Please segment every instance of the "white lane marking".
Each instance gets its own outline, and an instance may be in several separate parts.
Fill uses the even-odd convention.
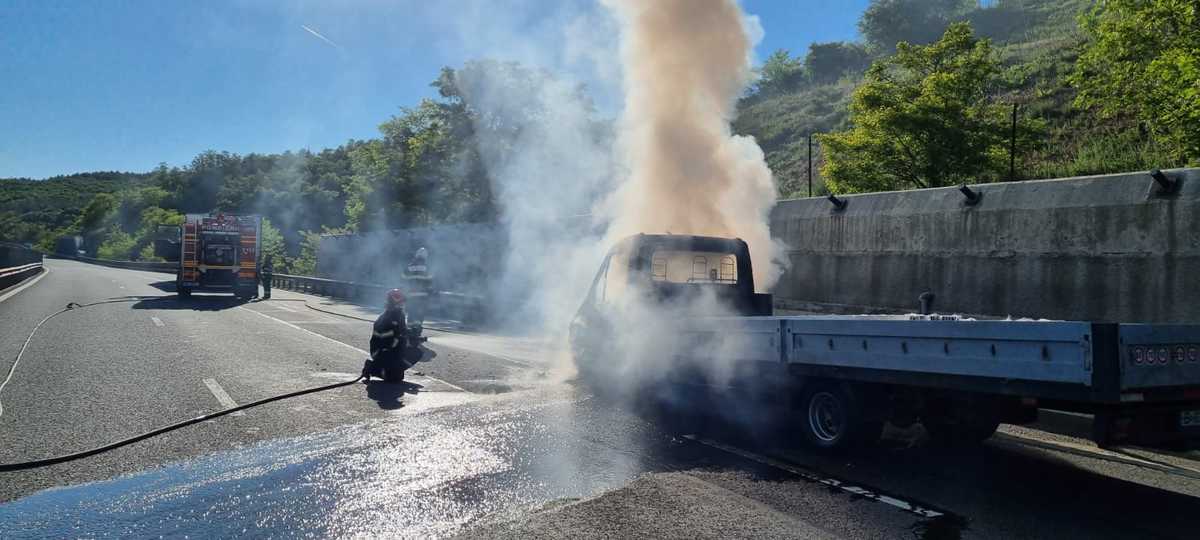
[[[836,488],[849,493],[881,502],[911,513],[927,518],[933,518],[943,516],[943,512],[928,509],[900,499],[872,491],[865,488],[849,484],[837,479],[821,476],[817,474],[774,459],[693,435],[683,435],[684,438],[769,466],[790,472],[812,481]]]
[[[165,326],[162,320],[157,317],[152,316],[151,319],[155,325],[155,326],[159,327],[163,327]]]
[[[37,276],[20,286],[0,296],[0,303],[15,295],[25,289],[33,285],[50,273],[51,269],[43,265],[43,271]]]
[[[315,321],[295,320],[293,321],[284,321],[296,324],[339,324],[343,325],[356,323],[349,321]]]
[[[331,338],[269,315],[241,306],[237,306],[237,309],[248,311],[280,323],[295,329],[312,335],[322,339],[353,350],[363,355],[365,359],[371,357],[369,352]],[[428,378],[448,386],[462,392],[469,392],[463,388],[446,381],[432,377],[426,376]]]
[[[293,313],[298,313],[298,312],[292,309],[282,305],[275,305],[274,308]]]
[[[214,379],[206,378],[202,381],[225,409],[230,409],[239,406]],[[231,413],[231,416],[242,416],[244,412],[242,411]]]

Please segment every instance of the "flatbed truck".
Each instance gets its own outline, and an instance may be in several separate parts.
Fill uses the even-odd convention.
[[[877,439],[885,421],[902,428],[921,422],[933,441],[952,444],[980,442],[992,435],[1000,423],[1024,424],[1036,421],[1039,407],[1093,414],[1092,439],[1101,446],[1124,444],[1173,444],[1200,441],[1200,324],[1156,324],[1036,320],[984,320],[940,315],[774,315],[770,295],[755,293],[748,245],[740,239],[695,236],[642,234],[618,242],[605,259],[571,327],[570,342],[582,372],[601,370],[614,361],[612,344],[619,343],[622,319],[612,294],[617,290],[634,291],[645,301],[675,306],[702,295],[719,300],[720,315],[690,314],[673,322],[673,366],[690,376],[706,377],[705,365],[733,366],[722,384],[778,390],[795,412],[797,429],[814,446],[832,451]]]

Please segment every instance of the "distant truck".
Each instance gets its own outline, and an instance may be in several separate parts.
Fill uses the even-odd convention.
[[[949,443],[977,443],[991,436],[1001,422],[1020,424],[1036,421],[1039,407],[1093,414],[1093,438],[1099,445],[1195,442],[1200,438],[1200,325],[1022,320],[977,320],[935,315],[773,316],[770,295],[755,294],[748,244],[739,239],[674,235],[636,235],[617,243],[604,261],[570,330],[570,344],[584,375],[609,369],[622,353],[614,349],[621,332],[638,331],[622,327],[621,294],[639,294],[642,300],[665,306],[687,305],[688,299],[712,298],[724,306],[720,316],[686,312],[676,320],[654,325],[658,333],[670,332],[675,344],[669,379],[707,383],[705,366],[724,365],[723,384],[775,393],[793,408],[796,427],[815,447],[834,450],[877,439],[884,421],[903,428],[921,422],[933,440]]]
[[[261,247],[261,217],[252,215],[241,216],[219,213],[214,215],[202,214],[186,214],[184,224],[179,228],[178,247],[178,266],[176,278],[177,294],[182,298],[188,298],[194,291],[217,292],[229,292],[244,300],[256,296],[258,284],[257,263]]]

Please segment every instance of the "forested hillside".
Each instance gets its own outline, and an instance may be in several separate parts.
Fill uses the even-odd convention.
[[[994,69],[971,83],[982,94],[970,104],[987,110],[996,140],[986,166],[968,177],[977,182],[1008,180],[1012,108],[1015,103],[1018,123],[1013,179],[1047,178],[1185,165],[1199,154],[1170,141],[1181,129],[1158,123],[1159,117],[1171,115],[1169,101],[1151,97],[1140,106],[1130,102],[1132,88],[1158,83],[1115,80],[1118,72],[1133,80],[1137,74],[1155,70],[1155,56],[1170,60],[1184,72],[1158,82],[1191,89],[1192,96],[1200,97],[1195,71],[1200,49],[1194,4],[1162,1],[1097,3],[1087,0],[997,0],[982,7],[970,0],[875,0],[858,22],[863,41],[813,44],[805,55],[778,51],[761,66],[761,79],[742,101],[734,129],[757,137],[785,197],[807,196],[808,162],[807,134],[823,135],[852,128],[851,106],[856,90],[905,90],[882,85],[904,69],[883,65],[873,87],[863,89],[869,65],[894,58],[899,41],[919,45],[937,42],[952,24],[965,21],[976,40],[990,43]],[[925,139],[916,126],[942,115],[937,127],[944,128],[945,100],[961,96],[927,95],[917,106],[888,117],[903,106],[879,102],[863,103],[861,124],[869,124],[871,114],[884,115],[881,121],[904,121],[895,131],[868,130],[863,136]],[[814,193],[820,195],[830,191],[826,184],[828,144],[814,143]],[[836,185],[833,192],[925,187],[922,182],[889,181],[867,186]],[[874,148],[859,143],[850,157],[879,162],[904,149]],[[1121,66],[1104,65],[1103,58],[1119,58],[1126,41],[1141,42],[1140,57]],[[950,70],[926,74],[910,86],[917,87],[951,74]],[[1093,99],[1081,98],[1080,89],[1090,89]],[[874,172],[864,167],[848,167],[863,174]],[[1185,104],[1190,100],[1181,94],[1174,102]],[[1078,63],[1081,54],[1093,61]],[[975,111],[953,111],[954,116]],[[1164,76],[1171,70],[1158,66]]]
[[[862,41],[814,44],[800,55],[778,50],[760,66],[757,80],[740,101],[734,131],[756,137],[785,197],[807,196],[807,135],[815,133],[814,193],[905,189],[949,184],[1090,174],[1193,164],[1200,156],[1200,20],[1195,3],[1171,1],[997,0],[982,7],[970,0],[874,0],[858,21]],[[497,177],[529,158],[517,150],[538,127],[570,119],[588,142],[603,147],[612,143],[612,121],[593,111],[585,89],[560,81],[554,74],[511,63],[476,61],[431,75],[438,97],[405,108],[379,125],[379,137],[321,150],[300,150],[268,155],[207,151],[183,166],[166,166],[142,173],[84,173],[42,180],[0,179],[0,240],[31,242],[49,250],[58,236],[84,234],[93,253],[110,258],[150,258],[155,224],[178,222],[183,212],[257,212],[267,218],[266,245],[288,271],[310,272],[319,232],[376,230],[448,222],[488,222],[504,216],[495,194]],[[543,98],[547,87],[568,88],[553,107]]]

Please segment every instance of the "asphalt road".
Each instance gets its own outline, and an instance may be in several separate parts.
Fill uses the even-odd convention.
[[[638,531],[651,536],[714,537],[985,538],[1193,538],[1200,527],[1200,463],[1190,454],[1102,452],[1077,437],[1080,423],[1059,415],[1035,429],[1008,427],[981,448],[951,452],[904,444],[905,434],[879,447],[841,458],[818,455],[790,441],[785,417],[772,411],[744,410],[729,396],[713,397],[714,409],[760,420],[750,427],[716,417],[682,420],[600,397],[570,379],[561,359],[535,339],[429,331],[432,357],[406,385],[360,384],[259,407],[81,461],[18,473],[0,473],[0,537],[193,536],[342,536],[605,537]],[[50,260],[47,275],[0,303],[0,377],[5,373],[35,323],[71,301],[125,300],[69,312],[50,320],[35,337],[0,397],[0,462],[22,461],[81,450],[179,420],[296,389],[353,378],[361,368],[370,323],[313,310],[322,300],[280,290],[272,301],[241,304],[225,297],[198,297],[183,303],[170,295],[170,276]]]

